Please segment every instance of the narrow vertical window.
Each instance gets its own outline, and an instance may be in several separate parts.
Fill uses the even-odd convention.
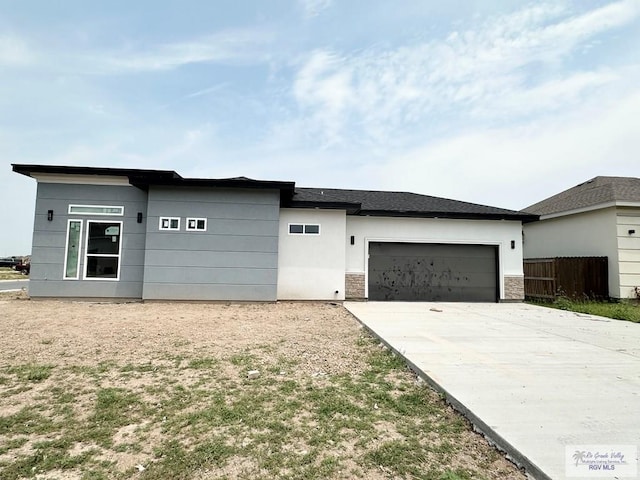
[[[68,223],[66,248],[65,249],[65,266],[64,279],[79,279],[80,244],[82,235],[82,220],[69,220]]]

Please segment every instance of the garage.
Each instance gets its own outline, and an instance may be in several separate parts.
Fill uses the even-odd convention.
[[[369,242],[368,276],[368,299],[375,301],[428,301],[451,302],[495,302],[499,299],[498,280],[498,265],[497,246],[491,245],[382,242]]]

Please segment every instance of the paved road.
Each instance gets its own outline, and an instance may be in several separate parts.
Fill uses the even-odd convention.
[[[417,368],[484,432],[521,464],[536,478],[564,479],[576,472],[566,458],[576,452],[572,445],[630,446],[629,465],[636,465],[640,440],[640,325],[524,304],[479,304],[376,302],[346,302],[345,307],[370,329]],[[597,478],[638,478],[637,467],[635,475],[614,477],[619,474],[620,466],[616,472],[604,472]],[[577,478],[590,478],[594,472],[585,472]]]
[[[6,291],[19,290],[23,288],[28,288],[28,284],[29,280],[25,279],[26,280],[16,280],[18,281],[10,280],[6,280],[0,281],[0,291]]]

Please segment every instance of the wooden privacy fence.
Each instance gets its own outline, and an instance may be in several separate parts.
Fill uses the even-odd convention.
[[[608,283],[608,257],[555,257],[557,258],[529,259],[524,259],[524,275],[525,297],[535,299],[543,299],[552,300],[559,296],[564,296],[574,299],[605,299],[609,298]]]

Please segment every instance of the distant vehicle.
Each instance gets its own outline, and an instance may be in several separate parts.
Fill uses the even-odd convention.
[[[29,275],[30,271],[30,262],[25,263],[21,262],[20,262],[14,266],[13,269],[20,272],[24,275]]]
[[[7,267],[14,268],[17,264],[21,263],[18,259],[11,257],[6,257],[4,258],[0,258],[0,267]]]

